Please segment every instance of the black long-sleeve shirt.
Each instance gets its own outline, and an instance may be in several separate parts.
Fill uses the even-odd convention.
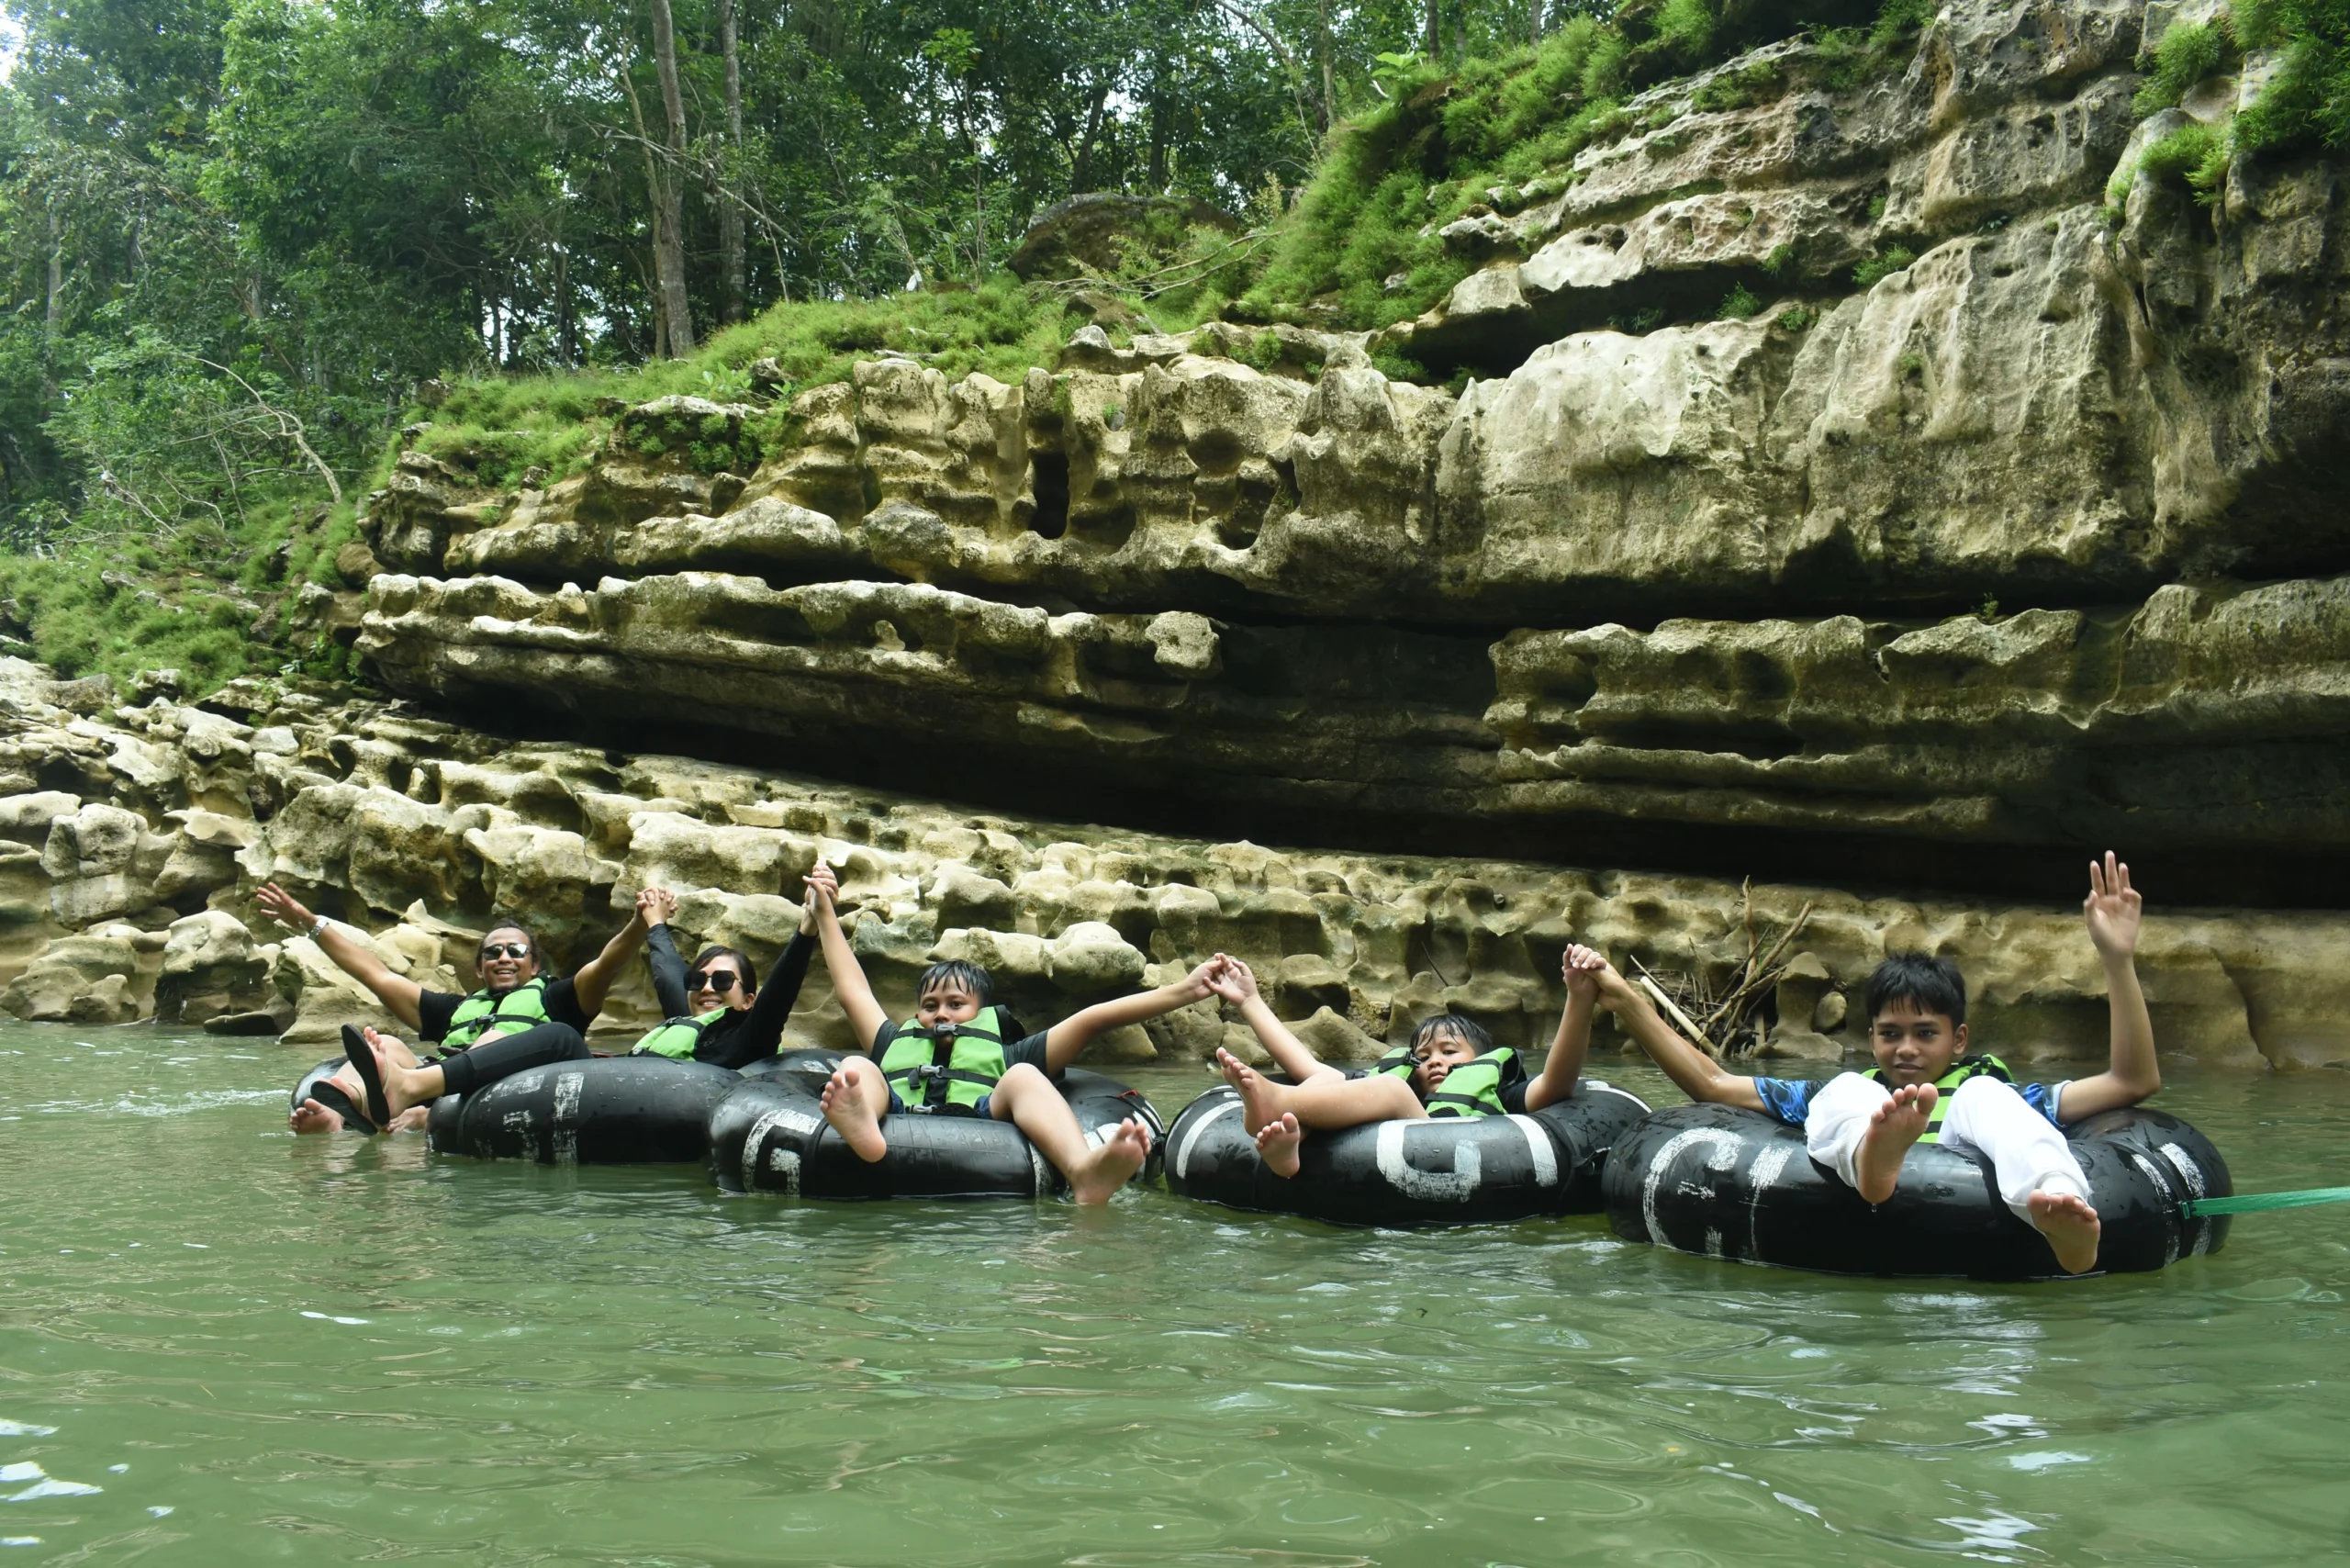
[[[782,1032],[802,986],[816,943],[814,936],[798,932],[782,953],[747,1010],[730,1011],[701,1032],[694,1059],[736,1070],[778,1053]],[[645,945],[656,997],[667,1019],[690,1016],[687,962],[678,955],[666,924],[660,924],[649,931]]]

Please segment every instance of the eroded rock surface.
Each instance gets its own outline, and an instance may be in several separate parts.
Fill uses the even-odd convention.
[[[261,922],[251,892],[265,878],[285,880],[317,909],[361,927],[386,965],[432,988],[456,990],[479,933],[496,918],[524,915],[564,966],[581,962],[624,919],[636,889],[657,882],[677,891],[683,939],[741,946],[765,966],[798,925],[800,880],[820,855],[839,870],[856,948],[886,1002],[904,1005],[920,966],[947,956],[986,963],[1020,1016],[1039,1026],[1100,997],[1166,979],[1218,950],[1250,960],[1280,1010],[1326,1055],[1361,1059],[1441,1008],[1471,1013],[1507,1042],[1540,1047],[1556,1023],[1560,951],[1571,940],[1594,942],[1621,962],[1721,977],[1744,955],[1748,923],[1774,933],[1813,906],[1770,1013],[1769,1054],[1830,1060],[1861,1046],[1855,987],[1887,948],[1925,947],[1960,960],[1973,980],[1977,1034],[2013,1058],[2095,1056],[2107,1036],[2101,973],[2071,906],[1977,908],[1776,884],[1742,891],[1725,880],[1565,869],[1521,863],[1292,851],[968,812],[912,796],[681,758],[502,740],[374,702],[243,687],[220,699],[252,724],[162,700],[83,716],[53,704],[44,671],[6,660],[0,678],[0,829],[26,834],[36,822],[105,822],[129,839],[225,831],[191,807],[236,823],[244,843],[193,913],[148,898],[133,919],[66,927],[50,901],[0,972],[12,978],[0,1004],[21,1016],[98,1024],[156,1015],[229,1034],[275,1030],[308,1053],[328,1047],[342,1022],[391,1023],[311,942]],[[2140,961],[2166,1060],[2295,1068],[2350,1062],[2350,915],[2173,911],[2157,890]],[[1254,1051],[1248,1032],[1205,1003],[1102,1042],[1102,1059],[1199,1060],[1221,1045]],[[846,1045],[845,1025],[818,965],[788,1043]],[[640,965],[626,977],[599,1027],[608,1042],[650,1026],[654,1008]],[[116,758],[73,790],[33,789],[43,759],[109,745]],[[196,733],[239,743],[226,764],[185,748]]]

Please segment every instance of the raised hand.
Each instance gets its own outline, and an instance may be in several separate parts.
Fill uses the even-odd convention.
[[[1230,961],[1221,955],[1217,955],[1195,967],[1178,985],[1191,1001],[1196,1002],[1214,993],[1214,980]]]
[[[2139,936],[2143,909],[2143,897],[2131,884],[2129,868],[2109,850],[2101,862],[2090,861],[2090,890],[2084,902],[2085,920],[2093,944],[2102,957],[2123,958],[2133,956]]]
[[[306,935],[316,922],[313,913],[273,881],[263,884],[256,891],[255,899],[263,914],[283,927]]]
[[[834,907],[838,897],[839,886],[836,875],[829,866],[820,859],[803,880],[811,903],[818,903],[824,907]]]
[[[669,923],[674,917],[677,900],[666,888],[648,887],[639,892],[636,898],[637,917],[647,928]]]
[[[1595,950],[1579,945],[1570,945],[1561,955],[1561,975],[1570,994],[1596,1001],[1601,991],[1603,975],[1612,972],[1606,959]]]
[[[1216,967],[1214,972],[1205,978],[1207,989],[1222,1000],[1236,1004],[1243,1004],[1259,996],[1258,985],[1252,970],[1244,961],[1219,953],[1213,961]]]

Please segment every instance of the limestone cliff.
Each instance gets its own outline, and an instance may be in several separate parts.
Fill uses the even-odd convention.
[[[260,921],[251,890],[272,877],[367,931],[386,964],[431,987],[456,989],[493,912],[523,912],[565,964],[586,958],[647,883],[679,890],[684,938],[741,945],[765,965],[797,926],[799,879],[821,853],[840,870],[856,947],[883,998],[904,1003],[918,966],[945,956],[988,964],[1017,1012],[1036,1024],[1225,950],[1253,962],[1279,1007],[1326,1057],[1362,1059],[1439,1009],[1467,1011],[1512,1044],[1545,1044],[1561,1002],[1558,955],[1570,939],[1598,943],[1622,962],[1721,976],[1743,952],[1747,921],[1777,930],[1812,903],[1798,958],[1763,1009],[1768,1056],[1831,1058],[1859,1047],[1862,1021],[1845,998],[1889,947],[1925,946],[1957,958],[1972,978],[1977,1028],[2018,1059],[2093,1056],[2106,1038],[2102,978],[2074,909],[2001,910],[1785,887],[1727,882],[1487,861],[1294,851],[973,813],[916,798],[675,757],[507,742],[393,706],[240,684],[192,706],[162,695],[120,703],[104,681],[56,682],[36,666],[0,659],[0,973],[15,976],[0,1004],[20,1016],[106,1025],[146,1017],[328,1050],[341,1023],[389,1020],[308,941]],[[2140,960],[2166,1060],[2298,1068],[2350,1061],[2350,915],[2177,913],[2155,904]],[[1251,1035],[1206,1003],[1102,1042],[1101,1059],[1196,1061],[1222,1044],[1254,1054]],[[845,1026],[819,965],[786,1043],[847,1045]],[[609,1005],[600,1033],[622,1042],[655,1019],[640,966]]]
[[[1550,198],[1453,227],[1485,263],[1442,308],[1371,344],[1359,336],[1214,326],[1116,345],[1094,328],[1015,386],[887,358],[797,400],[784,441],[749,439],[751,409],[672,398],[632,413],[588,471],[542,491],[484,493],[460,470],[412,453],[368,514],[380,559],[359,645],[392,687],[509,726],[611,741],[655,724],[662,744],[889,782],[908,733],[951,730],[967,762],[936,792],[989,805],[1358,847],[1438,847],[2044,894],[2048,848],[2115,843],[2201,902],[2305,902],[2300,870],[2350,852],[2343,648],[2350,520],[2337,498],[2350,424],[2339,160],[2239,163],[2216,209],[2154,178],[2135,182],[2117,225],[2101,204],[2135,147],[2130,102],[2147,11],[2124,0],[1956,0],[1927,31],[1906,73],[1836,92],[1801,70],[1811,43],[1784,42],[1628,105],[1637,134],[1583,151]],[[1503,372],[1451,393],[1385,377],[1366,351],[1385,347]],[[1742,319],[1689,319],[1750,284],[1774,301]],[[1909,264],[1856,289],[1856,262],[1915,253]],[[1714,74],[1766,101],[1707,110]]]

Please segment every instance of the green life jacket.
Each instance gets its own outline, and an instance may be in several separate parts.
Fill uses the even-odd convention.
[[[678,1060],[693,1059],[706,1028],[719,1020],[726,1017],[731,1010],[723,1007],[698,1015],[668,1019],[641,1038],[632,1049],[631,1055],[653,1054]]]
[[[1508,1114],[1499,1092],[1511,1081],[1517,1058],[1512,1047],[1496,1047],[1452,1068],[1438,1089],[1423,1097],[1430,1117],[1472,1117]],[[1417,1063],[1407,1047],[1396,1047],[1379,1059],[1371,1071],[1409,1081]]]
[[[979,1101],[999,1082],[1007,1070],[1002,1011],[990,1005],[964,1024],[940,1026],[938,1035],[912,1023],[899,1023],[876,1054],[887,1083],[905,1105],[915,1110],[974,1114]]]
[[[1991,1055],[1974,1055],[1961,1058],[1934,1083],[1939,1092],[1937,1101],[1930,1114],[1928,1128],[1918,1141],[1925,1143],[1938,1143],[1941,1139],[1942,1126],[1952,1104],[1954,1090],[1975,1077],[1989,1077],[2003,1082],[2013,1082],[2012,1075],[2002,1060]],[[1891,1087],[1881,1070],[1873,1070],[1869,1075],[1876,1082]]]
[[[441,1043],[444,1050],[456,1051],[470,1047],[494,1028],[500,1034],[512,1033],[551,1021],[545,1006],[546,980],[538,977],[496,997],[487,990],[475,991],[459,1003]]]

